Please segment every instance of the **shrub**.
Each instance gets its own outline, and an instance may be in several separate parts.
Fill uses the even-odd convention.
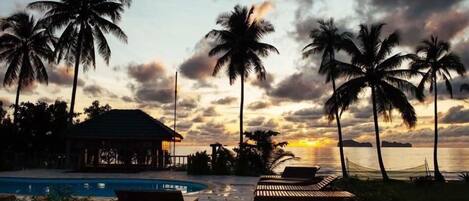
[[[240,145],[241,148],[235,149],[238,155],[235,168],[235,174],[240,175],[252,176],[256,176],[262,174],[272,174],[274,169],[283,163],[289,160],[297,159],[293,153],[282,150],[287,144],[287,142],[276,142],[271,138],[280,134],[280,133],[274,131],[268,130],[259,130],[252,132],[247,132],[244,134],[248,140],[248,141]]]
[[[202,151],[204,152],[196,152],[195,154],[191,155],[188,156],[187,172],[188,174],[197,175],[201,175],[210,174],[210,165],[209,167],[210,158],[206,151]]]
[[[230,174],[232,173],[235,160],[235,156],[233,152],[223,147],[221,147],[216,151],[214,158],[214,162],[213,160],[212,168],[213,174],[221,175],[225,175]]]

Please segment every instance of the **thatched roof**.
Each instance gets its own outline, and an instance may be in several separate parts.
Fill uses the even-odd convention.
[[[69,138],[92,139],[125,139],[171,140],[175,134],[176,135],[176,139],[180,141],[183,137],[170,128],[141,110],[120,110],[114,109],[96,117],[85,121],[74,126],[68,130],[67,135]]]

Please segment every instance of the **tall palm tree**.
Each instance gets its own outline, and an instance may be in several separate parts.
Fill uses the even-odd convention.
[[[303,56],[308,57],[313,54],[316,54],[322,52],[322,57],[321,64],[319,68],[319,73],[325,75],[326,75],[326,83],[331,82],[334,94],[336,89],[336,72],[337,70],[335,65],[331,65],[335,59],[335,52],[340,50],[341,48],[342,41],[352,36],[352,34],[348,32],[340,33],[338,29],[335,25],[332,17],[329,21],[319,20],[319,28],[313,29],[310,35],[312,42],[304,48]],[[342,133],[340,121],[340,117],[338,111],[335,111],[335,117],[337,125],[339,141],[339,146],[342,174],[344,178],[348,177],[345,162],[342,139]]]
[[[399,42],[399,35],[395,32],[381,40],[381,31],[384,24],[374,24],[370,26],[360,25],[360,29],[356,42],[351,39],[346,39],[343,44],[343,48],[351,57],[351,63],[336,61],[335,64],[339,66],[338,75],[347,77],[347,81],[337,88],[336,92],[326,102],[325,109],[330,121],[333,120],[337,110],[343,111],[347,109],[349,105],[357,101],[359,94],[363,92],[366,88],[370,88],[373,111],[374,123],[378,161],[382,176],[384,181],[389,180],[382,158],[380,143],[380,137],[378,121],[378,113],[384,116],[384,120],[391,120],[392,116],[391,111],[396,108],[399,111],[404,122],[409,127],[415,126],[417,120],[414,108],[409,102],[403,90],[411,92],[420,100],[424,99],[422,95],[413,84],[405,79],[414,76],[414,72],[408,69],[401,69],[400,66],[403,61],[409,58],[409,56],[398,53],[389,56],[394,48]]]
[[[74,65],[74,77],[71,100],[69,121],[71,124],[74,116],[75,99],[80,63],[85,71],[91,66],[96,67],[95,56],[95,45],[96,43],[98,53],[102,56],[108,65],[111,54],[111,50],[106,39],[105,34],[109,32],[122,41],[127,42],[127,36],[116,24],[120,19],[124,8],[130,4],[130,0],[60,0],[58,1],[37,1],[29,4],[28,7],[45,11],[44,21],[48,24],[52,31],[63,29],[63,31],[56,46],[56,51],[57,61],[65,60],[68,65]]]
[[[226,65],[226,72],[229,78],[230,84],[233,84],[237,77],[240,76],[241,82],[240,117],[240,144],[243,144],[243,115],[244,93],[244,82],[251,71],[255,72],[259,80],[265,80],[266,71],[264,66],[260,57],[264,57],[268,56],[270,52],[274,52],[279,53],[277,49],[272,45],[260,42],[263,36],[274,31],[274,27],[270,22],[260,19],[252,19],[253,8],[250,9],[237,5],[232,12],[221,14],[218,18],[216,23],[225,29],[219,30],[212,30],[205,37],[216,39],[218,43],[214,48],[209,51],[209,56],[222,55],[218,59],[213,71],[214,76]]]
[[[450,52],[450,44],[447,42],[439,40],[437,36],[432,35],[429,39],[423,40],[420,45],[416,48],[416,52],[413,56],[413,60],[411,64],[411,68],[416,71],[425,70],[423,77],[418,87],[421,92],[425,89],[425,84],[430,83],[429,89],[430,93],[434,91],[434,128],[435,132],[434,139],[434,151],[433,155],[434,159],[434,176],[437,181],[444,181],[444,178],[439,169],[437,157],[438,157],[437,151],[438,143],[438,124],[437,101],[438,92],[437,87],[437,83],[438,77],[445,81],[446,89],[453,98],[452,86],[450,80],[452,79],[450,71],[454,71],[460,75],[465,75],[466,70],[459,57],[453,53]]]
[[[54,39],[46,29],[42,21],[35,20],[35,18],[24,12],[19,12],[0,20],[0,61],[6,63],[7,69],[4,77],[3,86],[11,86],[17,80],[17,87],[14,111],[14,118],[16,123],[19,101],[20,91],[25,87],[33,83],[35,80],[47,83],[48,77],[44,61],[50,62],[54,59],[53,41]]]

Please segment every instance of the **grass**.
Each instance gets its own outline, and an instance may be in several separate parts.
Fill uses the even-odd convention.
[[[360,180],[352,178],[350,179],[343,179],[339,180],[333,184],[333,187],[349,191],[353,193],[358,197],[360,201],[469,201],[469,183],[457,182],[426,184],[417,185],[406,181],[392,181],[385,183],[379,180]]]

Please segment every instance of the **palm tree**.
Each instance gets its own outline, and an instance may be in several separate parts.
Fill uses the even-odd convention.
[[[20,91],[25,87],[31,84],[36,80],[40,82],[48,83],[48,77],[44,61],[52,62],[54,57],[53,42],[54,39],[46,29],[42,21],[35,20],[35,18],[24,12],[18,12],[4,19],[0,20],[0,61],[6,63],[7,69],[4,77],[3,86],[11,86],[15,80],[17,83],[17,87],[15,104],[14,109],[14,118],[16,123],[17,111],[18,113]]]
[[[303,50],[304,50],[303,56],[305,57],[322,52],[322,57],[321,64],[319,70],[320,74],[326,75],[326,83],[332,81],[332,86],[334,94],[336,90],[336,70],[335,65],[328,65],[335,60],[335,52],[340,50],[342,41],[347,38],[350,38],[352,34],[348,32],[339,33],[338,29],[335,25],[332,17],[329,21],[319,20],[319,27],[311,31],[310,38],[312,39],[312,43],[308,44]],[[335,111],[335,117],[338,129],[339,143],[340,158],[341,162],[342,174],[344,178],[348,178],[345,162],[343,149],[341,124],[340,123],[340,117],[338,111]]]
[[[360,29],[356,42],[351,39],[346,39],[343,44],[343,48],[351,57],[351,63],[346,63],[338,61],[334,62],[338,67],[338,75],[347,77],[347,81],[337,88],[336,92],[327,101],[325,107],[329,120],[332,121],[338,110],[343,111],[347,109],[349,105],[357,101],[359,95],[368,87],[371,91],[371,98],[373,110],[374,123],[378,161],[382,176],[384,181],[389,180],[382,158],[380,143],[380,138],[378,120],[378,113],[384,116],[384,120],[391,120],[391,113],[394,108],[399,111],[404,122],[409,127],[414,127],[417,119],[414,108],[408,101],[406,96],[402,90],[412,92],[419,100],[423,99],[422,93],[418,93],[417,87],[405,79],[416,75],[412,70],[399,68],[402,62],[410,57],[399,53],[389,56],[393,48],[399,44],[399,35],[395,32],[381,40],[381,31],[384,24],[374,24],[370,26],[360,25]]]
[[[205,37],[216,39],[219,43],[209,52],[209,56],[213,56],[223,54],[218,59],[213,71],[214,76],[226,65],[226,72],[232,85],[239,75],[241,79],[240,121],[240,144],[243,144],[243,115],[244,93],[244,82],[251,71],[255,72],[259,80],[265,80],[266,71],[264,66],[260,57],[264,57],[268,56],[270,52],[274,52],[278,53],[278,50],[272,45],[260,42],[263,36],[274,31],[274,27],[270,22],[260,19],[250,19],[253,12],[253,8],[250,9],[237,5],[232,12],[221,14],[218,18],[216,23],[225,28],[221,30],[212,30]]]
[[[419,91],[423,91],[426,83],[430,84],[429,90],[431,94],[434,90],[434,128],[435,132],[434,139],[434,151],[433,155],[434,159],[434,174],[436,181],[444,181],[444,178],[439,169],[437,157],[438,137],[438,124],[437,101],[438,92],[437,87],[437,83],[438,77],[445,81],[446,89],[450,94],[451,98],[453,97],[452,86],[450,80],[452,79],[450,71],[454,71],[460,75],[464,75],[466,71],[464,66],[457,55],[450,52],[450,44],[444,41],[439,40],[437,36],[432,36],[428,39],[422,41],[420,45],[416,48],[416,52],[413,56],[413,60],[411,64],[411,68],[416,71],[425,70],[427,71],[423,73],[423,77],[418,87]]]
[[[69,123],[72,123],[74,115],[75,98],[80,64],[81,63],[85,71],[91,66],[95,67],[95,45],[96,43],[98,53],[102,56],[108,65],[111,54],[111,50],[106,39],[105,34],[109,32],[122,41],[127,42],[127,36],[116,24],[120,19],[125,6],[129,6],[131,0],[61,0],[59,1],[37,1],[29,4],[28,7],[34,9],[47,10],[43,19],[53,31],[63,28],[63,31],[56,46],[56,51],[57,61],[65,60],[68,65],[74,65],[74,77],[70,109]]]

